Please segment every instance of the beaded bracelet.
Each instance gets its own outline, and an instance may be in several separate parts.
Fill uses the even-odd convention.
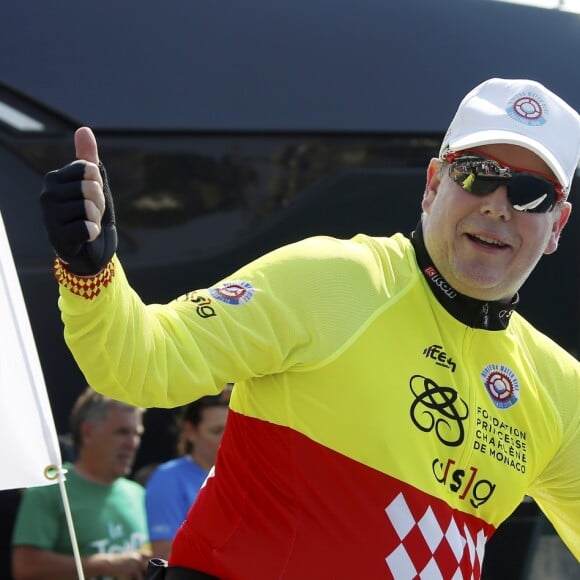
[[[115,273],[114,263],[110,261],[105,268],[95,275],[90,277],[84,277],[78,276],[70,272],[66,269],[66,265],[61,259],[57,257],[54,264],[54,275],[59,284],[68,289],[71,293],[79,296],[85,299],[90,300],[98,296],[102,289],[107,287],[113,278]]]

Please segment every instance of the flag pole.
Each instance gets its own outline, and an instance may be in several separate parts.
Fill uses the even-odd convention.
[[[45,476],[49,479],[53,479],[57,478],[65,513],[66,520],[73,550],[73,554],[78,577],[78,580],[85,580],[84,572],[82,566],[82,562],[77,540],[72,517],[72,513],[71,511],[65,484],[65,475],[68,471],[61,467],[50,465],[45,470]]]
[[[74,526],[72,519],[72,515],[66,491],[66,487],[64,484],[65,478],[64,476],[67,470],[60,467],[50,466],[57,469],[58,485],[62,499],[62,503],[64,507],[64,513],[66,517],[66,523],[68,527],[68,531],[73,549],[73,554],[75,561],[75,565],[77,569],[77,574],[80,580],[85,580],[85,575],[83,571],[83,566],[80,553]]]

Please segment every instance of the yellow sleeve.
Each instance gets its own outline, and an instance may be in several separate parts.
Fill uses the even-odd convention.
[[[561,353],[559,357],[561,374],[559,383],[555,384],[552,390],[553,399],[562,419],[562,436],[560,448],[547,466],[533,484],[530,493],[575,557],[580,561],[580,374],[578,362],[566,353]]]
[[[376,256],[360,243],[319,237],[286,246],[262,257],[211,288],[193,291],[166,305],[155,304],[145,305],[129,285],[119,261],[114,257],[115,275],[108,287],[91,300],[74,295],[61,286],[59,304],[65,328],[65,339],[88,383],[97,391],[132,404],[148,407],[171,407],[183,404],[206,394],[220,392],[225,383],[288,371],[298,372],[318,363],[348,341],[354,327],[385,301],[379,290],[383,277],[382,268],[376,268]]]

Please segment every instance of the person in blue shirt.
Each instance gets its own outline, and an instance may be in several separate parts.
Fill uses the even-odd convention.
[[[179,457],[159,465],[146,482],[146,509],[153,556],[165,559],[168,558],[174,536],[187,514],[215,461],[227,419],[230,385],[220,395],[204,397],[184,407],[178,421],[180,430],[177,448]]]

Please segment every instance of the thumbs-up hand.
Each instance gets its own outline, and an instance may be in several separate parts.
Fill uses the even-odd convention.
[[[97,142],[90,128],[82,127],[75,132],[75,146],[77,160],[61,169],[49,172],[45,177],[44,184],[40,197],[45,226],[51,243],[57,254],[66,265],[67,270],[79,276],[93,276],[104,268],[115,253],[117,246],[117,236],[113,203],[104,166],[99,162]]]

